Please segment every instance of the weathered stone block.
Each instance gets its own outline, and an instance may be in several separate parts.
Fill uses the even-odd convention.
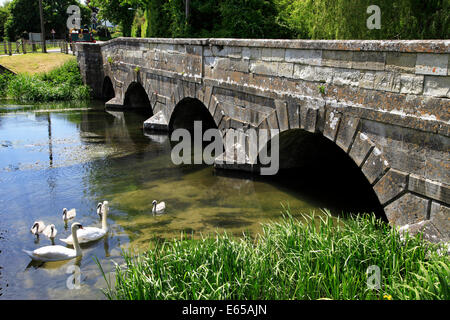
[[[353,51],[341,51],[327,50],[323,50],[322,53],[322,65],[325,66],[344,68],[351,68],[352,63]]]
[[[352,66],[353,69],[376,70],[384,70],[385,64],[385,52],[369,52],[362,51],[353,53]]]
[[[417,58],[417,54],[413,53],[395,52],[386,52],[386,62],[385,69],[388,71],[412,73],[416,72],[415,71],[415,66]]]
[[[277,115],[276,110],[275,110],[267,117],[267,121],[270,129],[279,129]]]
[[[289,121],[289,126],[291,129],[298,128],[299,128],[299,121],[300,123],[299,115],[299,107],[297,102],[293,99],[288,99],[287,106]]]
[[[316,67],[307,65],[303,65],[295,64],[294,69],[293,78],[305,80],[310,81],[324,82],[329,83],[332,81],[333,73],[332,69],[327,67]]]
[[[382,156],[381,151],[376,146],[371,153],[362,167],[362,171],[370,183],[372,184],[385,173],[388,168],[388,163],[386,159]]]
[[[390,169],[375,185],[373,188],[379,200],[381,205],[383,205],[398,195],[404,190],[406,189],[407,185],[407,180],[408,174],[394,169]]]
[[[242,59],[237,60],[233,59],[229,59],[229,67],[228,65],[229,70],[233,71],[249,73],[249,64],[248,60],[240,60]]]
[[[164,115],[163,111],[158,111],[150,118],[145,121],[143,125],[144,129],[145,130],[166,131],[168,130],[168,122],[165,116]]]
[[[218,102],[216,105],[215,103],[215,108],[214,115],[213,117],[216,124],[219,128],[219,125],[222,119],[225,115],[225,113],[222,109],[221,105]],[[211,110],[210,111],[211,113]]]
[[[441,233],[436,226],[431,220],[425,220],[412,224],[408,224],[398,228],[401,238],[406,238],[406,233],[408,233],[410,237],[414,237],[419,233],[423,234],[423,239],[428,241],[437,243],[440,241],[448,241],[448,236],[447,239],[443,237]]]
[[[430,219],[439,231],[442,238],[439,240],[450,241],[450,207],[437,203],[433,201],[431,205]]]
[[[289,123],[287,110],[287,106],[286,102],[278,100],[275,100],[275,103],[278,121],[280,131],[284,131],[289,129]]]
[[[241,58],[242,56],[242,47],[224,46],[212,46],[212,54],[215,56],[223,57],[236,58]]]
[[[442,202],[446,203],[450,203],[450,186],[447,186],[442,183],[434,181],[428,179],[424,179],[414,174],[411,174],[409,181],[408,189],[411,191]]]
[[[215,115],[216,114],[216,110],[219,109],[220,102],[213,96],[210,100],[210,102],[208,106],[208,109],[211,115]]]
[[[261,59],[264,61],[284,61],[285,57],[285,49],[275,48],[262,48]]]
[[[311,50],[291,49],[286,49],[285,58],[286,62],[292,62],[311,65],[321,65],[322,55],[322,51],[320,50]]]
[[[246,60],[257,60],[261,59],[262,53],[262,48],[247,47],[243,47],[245,48],[242,48],[242,58]]]
[[[374,89],[377,90],[387,91],[394,92],[400,92],[400,79],[397,75],[397,74],[390,72],[376,72],[375,76],[374,85]]]
[[[398,199],[393,202],[384,208],[387,217],[390,223],[397,226],[402,226],[408,224],[413,224],[427,219],[428,200],[412,194],[410,193],[406,193]]]
[[[333,69],[333,83],[334,85],[351,86],[358,86],[362,76],[361,72],[359,70],[339,69]]]
[[[424,174],[425,178],[437,181],[446,183],[450,181],[450,158],[448,157],[448,153],[442,153],[442,157],[436,157],[434,152],[433,154],[427,150],[425,157]]]
[[[279,62],[278,65],[277,76],[281,77],[292,78],[294,67],[295,66],[291,63],[287,63]]]
[[[325,124],[323,132],[323,135],[332,141],[335,141],[337,130],[338,132],[339,122],[341,118],[341,114],[334,110],[328,110],[326,113],[325,120]]]
[[[201,55],[202,53],[202,46],[190,45],[186,45],[185,48],[186,53],[194,55]],[[182,52],[183,51],[179,49],[178,51]]]
[[[204,96],[202,101],[204,105],[208,108],[209,108],[209,105],[212,94],[213,89],[212,86],[206,86]]]
[[[424,95],[428,95],[437,97],[450,98],[450,77],[448,76],[443,77],[439,76],[425,76],[424,89]]]
[[[421,94],[423,89],[424,80],[424,76],[423,75],[419,75],[401,74],[400,77],[400,87],[401,85],[400,93],[411,94]]]
[[[417,56],[415,71],[416,74],[433,75],[439,75],[446,76],[448,71],[448,66],[449,56],[446,54],[421,53],[420,53],[418,53]]]
[[[204,98],[204,92],[205,94],[204,89],[206,88],[202,87],[198,87],[196,90],[195,98],[198,99],[198,100],[203,102]]]
[[[352,143],[359,124],[359,119],[354,117],[344,116],[340,121],[338,133],[336,139],[336,144],[347,153]]]
[[[271,62],[255,61],[251,61],[250,66],[250,72],[255,74],[259,74],[272,76],[276,76],[278,72],[278,62]]]
[[[312,108],[303,102],[300,106],[300,128],[312,133],[316,132],[317,121],[318,115],[318,108]]]
[[[359,167],[361,166],[369,153],[376,146],[370,141],[368,136],[361,132],[357,134],[357,135],[350,151],[349,155],[358,166]]]
[[[359,87],[366,89],[374,89],[375,77],[375,72],[369,72],[371,71],[362,73],[362,76],[358,83]]]

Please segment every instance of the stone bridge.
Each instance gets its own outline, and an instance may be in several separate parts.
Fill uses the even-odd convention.
[[[76,45],[76,53],[84,81],[92,88],[95,97],[104,98],[108,108],[146,108],[153,116],[143,125],[150,129],[170,130],[188,125],[195,120],[208,121],[224,133],[234,129],[244,135],[249,128],[262,129],[279,129],[281,138],[293,132],[300,132],[283,145],[288,153],[281,157],[281,167],[288,167],[293,160],[289,157],[297,152],[295,141],[304,139],[301,134],[325,137],[352,159],[370,184],[391,225],[420,224],[430,238],[449,239],[450,229],[450,138],[450,40],[404,41],[365,41],[194,39],[147,39],[119,38],[104,43]],[[236,165],[216,165],[220,167],[257,171],[259,167],[251,163]],[[227,151],[235,146],[224,146]]]

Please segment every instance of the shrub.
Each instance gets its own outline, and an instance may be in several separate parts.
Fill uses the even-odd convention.
[[[31,76],[27,74],[19,74],[9,79],[4,91],[9,97],[19,100],[26,101],[47,101],[70,100],[84,100],[90,98],[90,89],[83,84],[76,60],[70,60],[60,67],[53,70],[47,73],[39,74]],[[0,84],[1,87],[1,79]]]

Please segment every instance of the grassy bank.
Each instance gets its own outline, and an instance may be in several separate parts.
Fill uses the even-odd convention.
[[[31,75],[27,73],[20,73],[14,76],[5,74],[0,76],[0,96],[14,99],[24,101],[40,102],[51,101],[82,100],[90,98],[90,92],[88,87],[83,84],[76,60],[70,59],[60,66],[44,73],[38,73]]]
[[[0,57],[0,65],[2,65],[13,71],[15,73],[26,73],[31,75],[35,74],[48,72],[52,70],[61,66],[68,61],[75,60],[77,59],[74,56],[66,54],[60,53],[32,53],[28,54],[24,54],[8,56],[4,56]]]
[[[264,225],[263,233],[255,239],[248,238],[236,239],[224,234],[197,240],[183,240],[164,243],[139,255],[124,252],[126,266],[116,267],[114,288],[109,282],[104,292],[109,299],[324,299],[450,299],[449,285],[449,256],[439,256],[434,245],[424,242],[418,237],[401,240],[396,230],[370,216],[351,218],[344,223],[330,217],[324,219],[311,217],[317,223],[302,223],[287,214],[280,222]],[[366,270],[371,265],[377,265],[381,271],[381,286],[380,290],[368,289]]]

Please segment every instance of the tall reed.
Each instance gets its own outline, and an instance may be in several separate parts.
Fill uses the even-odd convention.
[[[342,221],[329,215],[321,216],[305,216],[304,221],[298,221],[287,212],[280,221],[263,225],[263,233],[253,239],[249,237],[234,238],[225,233],[196,240],[175,240],[163,243],[141,254],[134,254],[129,251],[123,252],[125,263],[122,267],[116,266],[114,283],[107,280],[108,287],[103,291],[109,299],[317,299],[323,298],[338,299],[382,299],[387,297],[395,299],[449,299],[449,257],[440,255],[436,252],[437,246],[423,241],[420,236],[401,239],[397,231],[371,215],[355,216]],[[367,284],[367,268],[374,265],[381,269],[380,289],[370,289]]]

